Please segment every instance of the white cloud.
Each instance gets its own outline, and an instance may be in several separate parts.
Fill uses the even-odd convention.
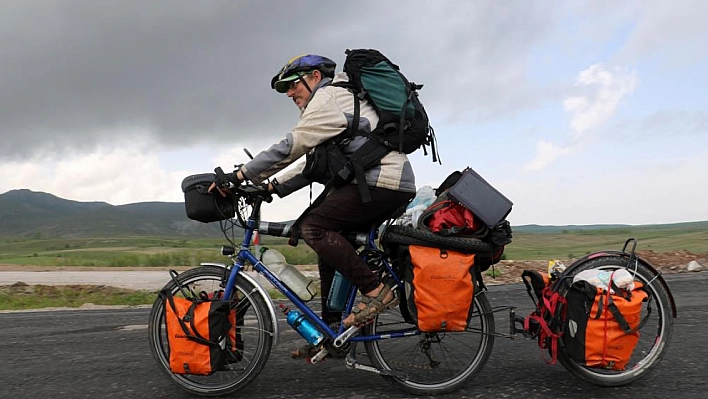
[[[637,81],[636,73],[625,67],[614,67],[610,72],[601,64],[594,64],[579,74],[575,86],[581,89],[594,88],[594,92],[584,96],[570,96],[564,102],[564,107],[572,116],[570,124],[573,139],[578,141],[582,140],[585,134],[605,122],[616,112],[621,99],[636,89]]]
[[[601,64],[595,64],[577,74],[575,89],[584,92],[584,94],[569,96],[563,101],[564,109],[571,115],[570,126],[570,139],[568,144],[560,145],[554,144],[546,140],[539,141],[536,146],[536,155],[532,161],[523,166],[525,171],[533,171],[542,169],[559,158],[579,150],[592,139],[591,132],[604,123],[616,113],[621,100],[636,89],[637,79],[635,72],[625,67],[616,66],[612,70],[608,70]]]
[[[696,180],[696,171],[708,170],[708,153],[704,152],[692,157],[682,156],[672,160],[646,159],[643,164],[628,165],[623,169],[586,169],[574,168],[578,163],[572,163],[559,172],[530,175],[517,182],[505,182],[497,188],[515,202],[509,220],[513,225],[534,224],[556,225],[573,224],[658,224],[708,220],[708,186]]]
[[[534,171],[543,169],[546,166],[561,157],[571,153],[575,150],[570,147],[561,147],[547,141],[543,140],[538,142],[536,147],[537,151],[536,157],[530,162],[524,166],[524,171]]]
[[[64,158],[58,161],[35,160],[0,164],[0,192],[4,192],[18,186],[35,191],[49,192],[62,198],[80,201],[101,201],[116,205],[135,202],[154,201],[166,201],[170,202],[181,201],[180,183],[186,172],[177,170],[165,171],[161,167],[156,153],[145,152],[136,147],[131,148],[100,148],[94,153]]]

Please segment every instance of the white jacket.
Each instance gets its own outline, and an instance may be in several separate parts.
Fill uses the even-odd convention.
[[[259,183],[275,174],[296,161],[320,144],[342,133],[352,123],[354,111],[354,98],[352,93],[345,88],[329,85],[331,79],[325,78],[315,87],[310,100],[302,111],[299,122],[284,139],[257,155],[254,159],[243,166],[241,170],[244,176],[254,182]],[[407,155],[392,150],[382,159],[380,164],[365,171],[367,185],[394,190],[416,193],[415,177]],[[305,161],[276,179],[275,184],[278,195],[283,197],[312,183],[301,174]],[[377,123],[378,117],[374,109],[365,99],[360,104],[359,132],[370,133]],[[346,155],[352,153],[368,139],[358,136],[343,148]],[[345,82],[349,79],[344,72],[336,75],[333,82]]]

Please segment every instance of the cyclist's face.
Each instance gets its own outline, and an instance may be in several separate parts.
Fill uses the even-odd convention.
[[[316,70],[304,75],[301,78],[291,82],[289,88],[286,92],[286,95],[292,99],[298,107],[302,109],[306,105],[311,93],[310,90],[317,85],[321,79],[320,72]],[[306,85],[302,82],[306,82]]]

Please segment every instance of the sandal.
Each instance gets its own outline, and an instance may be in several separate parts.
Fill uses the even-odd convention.
[[[389,286],[384,283],[383,287],[375,297],[371,297],[364,295],[360,304],[352,310],[352,313],[343,322],[346,327],[363,324],[374,319],[379,314],[385,310],[396,306],[399,304],[399,300],[394,294]],[[353,320],[350,320],[351,315],[353,315]],[[363,303],[364,307],[361,306]]]

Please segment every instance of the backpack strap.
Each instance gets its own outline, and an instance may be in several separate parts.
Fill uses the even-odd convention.
[[[332,86],[341,87],[350,91],[354,98],[354,112],[352,124],[349,130],[349,137],[360,136],[368,138],[368,141],[350,155],[348,165],[339,172],[339,176],[345,181],[350,180],[352,172],[357,182],[359,192],[363,202],[367,203],[372,200],[368,186],[365,179],[364,171],[376,165],[384,156],[388,154],[391,150],[382,144],[372,135],[359,133],[360,105],[361,99],[365,97],[365,92],[357,92],[354,85],[349,82],[338,82],[332,84]]]

